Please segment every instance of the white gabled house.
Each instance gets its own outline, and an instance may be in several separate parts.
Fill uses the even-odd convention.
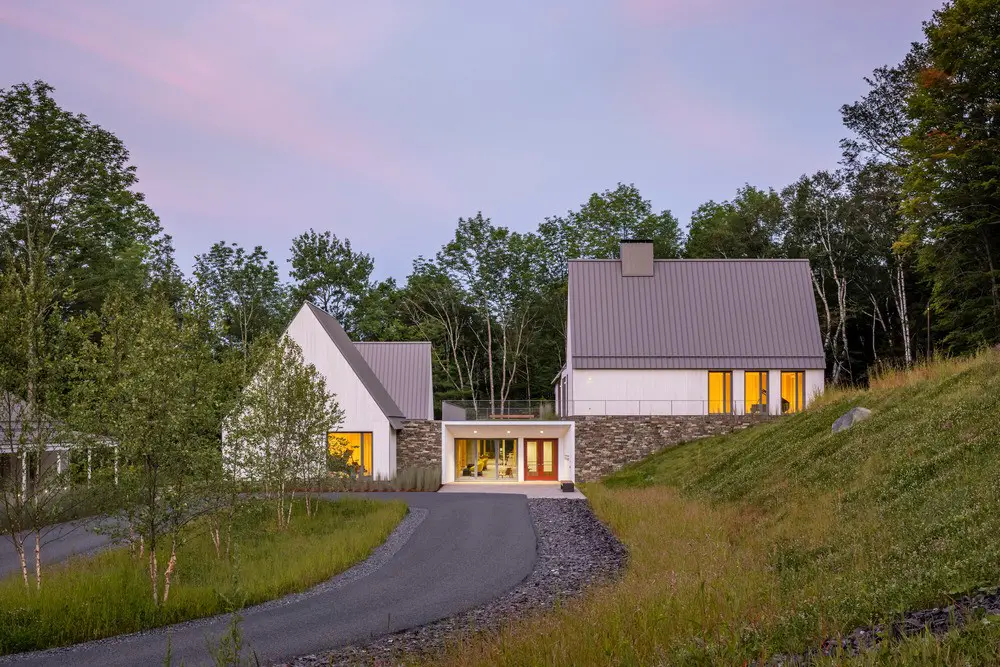
[[[430,342],[352,342],[336,318],[307,301],[294,316],[284,334],[300,347],[305,363],[313,365],[325,379],[328,391],[334,394],[343,415],[343,422],[330,427],[326,443],[332,453],[350,449],[350,459],[364,476],[391,478],[396,474],[396,438],[406,419],[423,420],[434,419]]]
[[[779,259],[747,260],[655,260],[651,241],[623,241],[619,260],[573,260],[569,262],[566,362],[556,382],[556,409],[561,416],[632,415],[786,414],[800,411],[824,389],[825,357],[808,261]]]

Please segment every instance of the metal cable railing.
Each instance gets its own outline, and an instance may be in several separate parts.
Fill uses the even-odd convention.
[[[492,404],[482,401],[445,401],[442,405],[442,419],[446,421],[471,421],[533,419],[542,420],[556,420],[577,417],[610,415],[625,416],[743,416],[765,418],[798,412],[804,407],[793,404],[783,399],[776,405],[754,400],[740,401],[723,401],[696,399],[582,399],[569,401],[537,400],[515,400]]]

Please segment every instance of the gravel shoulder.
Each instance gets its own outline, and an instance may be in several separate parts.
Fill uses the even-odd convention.
[[[373,641],[344,646],[331,651],[302,656],[290,662],[280,663],[283,667],[309,667],[372,664],[384,665],[399,664],[420,656],[429,657],[460,638],[490,628],[498,628],[514,618],[551,607],[558,601],[576,596],[590,585],[614,579],[622,573],[627,563],[627,549],[595,516],[586,500],[528,499],[528,509],[537,542],[537,557],[531,573],[515,587],[490,602],[432,623],[379,638]]]

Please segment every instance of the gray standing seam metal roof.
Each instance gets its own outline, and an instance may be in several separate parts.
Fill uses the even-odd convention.
[[[394,429],[398,430],[402,428],[405,415],[396,403],[358,350],[336,318],[309,302],[306,302],[312,312],[387,418]]]
[[[569,288],[571,347],[575,369],[820,369],[826,366],[811,278],[808,260],[655,260],[653,276],[622,276],[619,260],[574,260],[569,262]]]
[[[431,353],[431,342],[354,342],[355,346],[407,419],[429,419],[428,412],[432,404],[431,389],[432,382]]]

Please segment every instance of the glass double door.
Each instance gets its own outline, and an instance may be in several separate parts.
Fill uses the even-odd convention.
[[[455,440],[456,481],[517,481],[518,477],[516,448],[517,439],[459,439]]]
[[[524,439],[525,476],[524,481],[558,480],[558,439]]]

